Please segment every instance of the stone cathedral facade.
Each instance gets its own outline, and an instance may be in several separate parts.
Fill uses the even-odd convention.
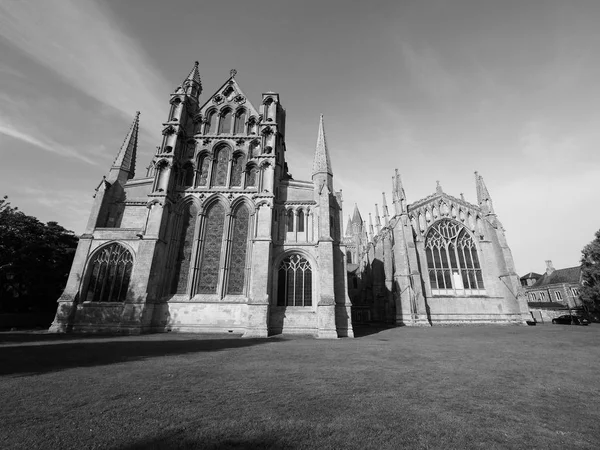
[[[394,179],[394,215],[390,215],[383,204],[383,227],[377,211],[375,233],[372,224],[367,228],[357,208],[344,233],[342,229],[342,194],[334,188],[332,168],[321,115],[310,181],[294,180],[289,173],[285,157],[286,113],[276,92],[263,93],[258,109],[251,103],[235,79],[236,72],[211,96],[201,101],[202,87],[197,63],[184,81],[172,94],[160,145],[145,174],[135,177],[139,112],[110,170],[97,187],[87,227],[80,239],[65,291],[60,298],[51,331],[142,333],[147,332],[236,332],[248,337],[264,337],[278,333],[308,334],[324,338],[353,337],[353,322],[386,322],[399,325],[425,325],[454,322],[522,322],[529,317],[528,309],[516,300],[518,281],[504,233],[481,177],[477,177],[478,206],[437,191],[434,195],[408,206],[398,174]]]

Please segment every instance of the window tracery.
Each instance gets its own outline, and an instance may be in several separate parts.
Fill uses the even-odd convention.
[[[199,186],[204,186],[207,184],[208,174],[210,163],[210,159],[208,155],[201,155],[199,158],[197,178],[196,185]]]
[[[215,186],[225,186],[227,182],[228,162],[228,157],[229,153],[227,147],[222,147],[216,151],[215,159],[213,164],[212,185]]]
[[[247,168],[246,177],[246,187],[254,187],[256,186],[256,182],[257,174],[258,170],[256,166],[253,165]]]
[[[238,187],[242,186],[242,174],[244,162],[244,157],[241,153],[234,156],[232,164],[230,184],[231,186]]]
[[[229,272],[227,291],[228,294],[243,294],[245,285],[246,273],[246,261],[250,212],[247,205],[241,205],[235,211],[233,218],[233,234],[231,244]]]
[[[312,306],[312,270],[309,262],[299,254],[292,254],[284,259],[279,266],[278,275],[278,289],[277,306]]]
[[[428,232],[425,245],[430,284],[433,295],[443,295],[484,294],[484,283],[475,243],[470,234],[464,226],[449,220],[443,219],[433,225]]]
[[[224,206],[217,202],[210,206],[206,213],[206,219],[205,232],[197,292],[203,294],[213,294],[217,292],[217,288],[219,276],[221,255],[221,250],[223,239],[225,212]]]
[[[88,267],[88,280],[84,296],[83,294],[84,301],[99,302],[121,302],[125,301],[131,276],[133,264],[133,255],[122,245],[117,243],[113,243],[96,252],[91,261]]]

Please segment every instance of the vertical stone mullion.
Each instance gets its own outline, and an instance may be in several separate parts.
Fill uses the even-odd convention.
[[[235,218],[231,211],[225,214],[225,220],[223,232],[223,237],[224,237],[221,249],[221,255],[219,279],[217,286],[217,294],[219,298],[223,298],[226,294],[226,285],[228,278],[229,265],[233,227],[233,222]]]
[[[195,237],[192,270],[190,294],[191,298],[197,294],[199,279],[199,273],[203,249],[203,244],[206,226],[206,214],[203,212],[198,215],[198,224],[197,226],[198,230]]]

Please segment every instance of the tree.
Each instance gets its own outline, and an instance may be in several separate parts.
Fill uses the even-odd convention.
[[[582,251],[582,271],[583,285],[581,291],[581,297],[589,309],[600,310],[600,230],[595,233],[595,239],[584,247]]]
[[[52,312],[56,307],[56,301],[65,286],[74,255],[78,240],[74,233],[65,229],[55,222],[42,223],[36,218],[25,214],[12,206],[6,195],[0,202],[0,312],[25,312],[29,311]]]

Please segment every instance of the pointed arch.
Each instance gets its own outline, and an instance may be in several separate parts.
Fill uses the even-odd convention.
[[[126,299],[134,263],[133,254],[126,246],[118,242],[111,242],[100,247],[91,254],[88,261],[85,280],[86,280],[82,294],[83,301],[92,302],[124,302]]]
[[[253,135],[257,134],[257,120],[255,116],[251,116],[248,120],[248,134]]]
[[[243,152],[234,152],[232,163],[230,179],[230,186],[235,187],[242,187],[242,179],[243,169],[245,165],[245,156]]]
[[[299,252],[293,251],[285,255],[278,264],[277,269],[277,306],[295,306],[308,307],[312,306],[313,282],[313,266],[309,260]]]
[[[210,155],[207,151],[203,151],[198,155],[197,159],[197,163],[196,165],[197,169],[195,185],[198,186],[204,186],[207,184],[209,171],[211,160]]]
[[[254,164],[248,164],[246,169],[245,186],[248,187],[256,187],[257,185],[257,179],[258,169],[256,165]]]
[[[175,230],[176,235],[172,241],[174,262],[173,263],[173,275],[171,291],[172,294],[186,294],[188,291],[188,284],[196,224],[199,208],[197,202],[192,199],[186,200],[178,207],[178,225]]]
[[[226,145],[220,145],[215,151],[213,161],[213,166],[211,178],[211,186],[226,186],[229,161],[230,147]]]
[[[468,228],[456,221],[449,219],[441,219],[430,226],[425,238],[425,250],[430,284],[433,295],[462,295],[485,294],[482,271],[479,261],[477,249],[474,238]]]
[[[296,230],[299,232],[304,232],[305,230],[305,216],[304,211],[300,208],[298,209],[297,218],[297,225]]]
[[[248,159],[254,158],[255,157],[259,155],[259,143],[257,139],[254,140],[249,143],[248,154]]]
[[[202,245],[200,252],[197,286],[192,293],[209,294],[216,294],[218,290],[221,262],[222,245],[224,236],[224,231],[226,212],[226,205],[217,198],[208,204],[204,209],[204,233]]]
[[[234,134],[245,134],[246,116],[246,109],[244,108],[239,108],[236,113],[235,116]]]
[[[218,134],[230,134],[232,131],[232,111],[230,107],[226,107],[221,110],[219,120],[219,129]]]
[[[217,119],[218,117],[216,109],[210,109],[206,114],[206,123],[205,127],[204,134],[216,134],[217,130]]]
[[[226,294],[245,294],[248,275],[248,267],[247,262],[250,224],[252,212],[247,202],[238,202],[232,210],[231,241],[230,258],[229,258]]]
[[[188,187],[193,186],[194,182],[194,174],[195,172],[193,163],[189,162],[187,162],[183,167],[182,173],[181,174],[181,178],[182,182],[180,184],[185,187]]]

